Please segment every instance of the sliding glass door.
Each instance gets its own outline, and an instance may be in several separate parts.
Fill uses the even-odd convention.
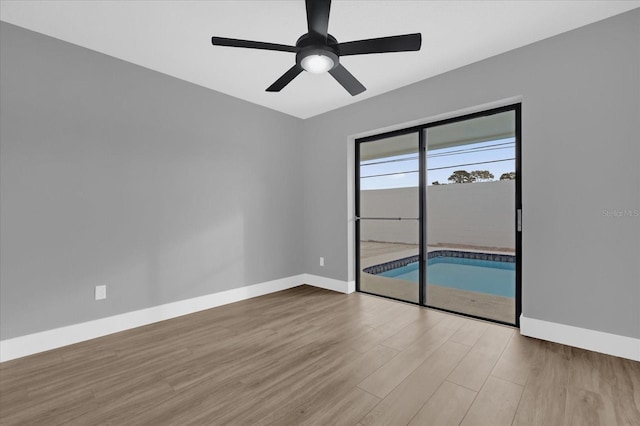
[[[357,288],[361,291],[502,323],[517,325],[520,311],[520,208],[520,105],[514,105],[429,124],[401,131],[358,140],[356,144]]]
[[[411,132],[358,144],[357,184],[358,188],[357,194],[356,213],[358,217],[359,290],[365,292],[416,303],[420,302],[420,267],[421,239],[420,178],[421,174],[419,153],[420,139],[418,132]]]
[[[427,150],[427,183],[426,190],[428,254],[426,292],[429,306],[515,325],[516,259],[516,230],[513,223],[516,213],[516,163],[515,110],[502,112],[424,128]]]

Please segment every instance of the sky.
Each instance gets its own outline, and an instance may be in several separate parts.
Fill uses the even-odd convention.
[[[442,184],[449,184],[448,178],[455,170],[465,170],[469,172],[476,170],[489,170],[494,176],[494,180],[499,180],[501,174],[515,171],[515,138],[503,139],[448,148],[427,150],[427,184],[431,185],[435,180]],[[418,154],[416,150],[416,153],[365,161],[361,162],[360,175],[360,190],[408,187],[417,187],[419,178],[418,169]],[[492,162],[483,164],[472,164],[484,162]]]

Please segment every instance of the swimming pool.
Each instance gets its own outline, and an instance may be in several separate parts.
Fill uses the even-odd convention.
[[[447,250],[429,253],[427,264],[427,278],[428,284],[512,298],[515,298],[515,256],[510,255],[453,251]],[[418,282],[419,278],[418,256],[411,257],[364,269],[366,272],[386,277]]]

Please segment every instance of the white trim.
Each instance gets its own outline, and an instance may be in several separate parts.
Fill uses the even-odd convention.
[[[520,327],[520,333],[525,336],[533,337],[580,348],[602,353],[638,361],[640,361],[640,339],[587,329],[556,323],[525,317],[521,314]]]
[[[347,294],[352,293],[355,289],[355,282],[353,285],[353,290],[351,290],[350,282],[338,280],[330,278],[315,275],[311,274],[303,274],[303,283],[313,286]]]
[[[299,275],[220,292],[139,310],[86,322],[44,331],[0,341],[0,362],[6,361],[80,342],[164,320],[173,318],[255,297],[287,289],[298,286],[305,282],[315,281],[324,284],[330,281],[341,282],[336,280],[312,276],[313,280],[308,279],[308,274]],[[328,288],[323,284],[318,287]]]
[[[305,284],[347,294],[355,292],[355,282],[338,280],[310,274],[299,275],[225,291],[95,320],[0,341],[0,362],[6,361],[61,347],[164,320],[291,288]],[[520,331],[522,335],[550,341],[638,361],[640,361],[640,339],[623,336],[525,317],[521,314]]]

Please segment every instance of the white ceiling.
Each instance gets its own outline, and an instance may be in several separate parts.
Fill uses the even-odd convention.
[[[1,0],[0,7],[1,20],[137,64],[221,92],[301,118],[306,118],[356,102],[566,31],[639,7],[640,1],[403,1],[359,1],[333,0],[328,31],[341,42],[408,33],[422,32],[422,51],[344,57],[340,62],[368,88],[362,95],[352,97],[328,74],[317,75],[302,73],[280,93],[268,93],[264,90],[295,63],[295,55],[291,53],[212,46],[210,40],[212,35],[293,45],[299,36],[307,31],[304,0],[270,1],[131,1],[11,1]]]

